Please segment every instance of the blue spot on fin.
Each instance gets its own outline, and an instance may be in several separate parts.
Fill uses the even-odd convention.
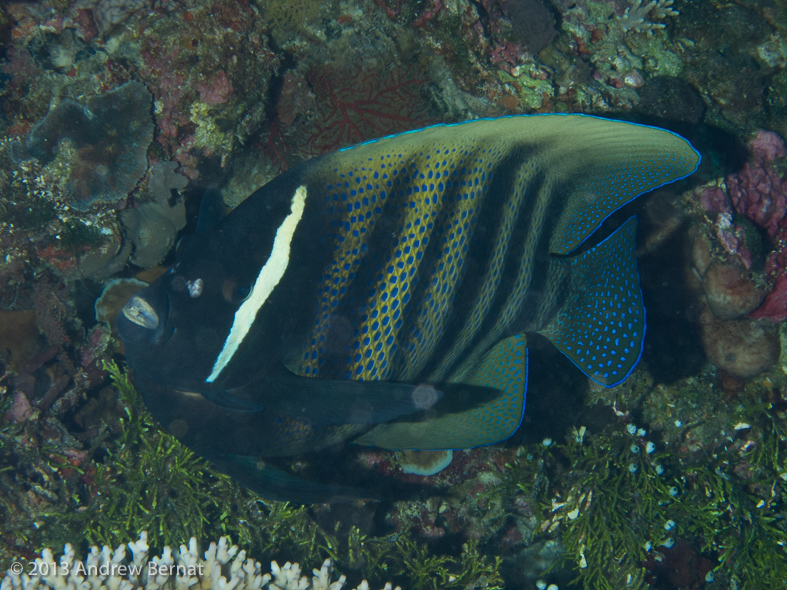
[[[527,381],[527,359],[526,336],[516,335],[503,340],[492,348],[473,372],[466,384],[456,383],[438,384],[445,396],[433,409],[425,419],[403,418],[391,423],[378,425],[354,441],[358,444],[376,446],[392,450],[410,449],[429,450],[463,449],[500,442],[511,436],[518,428],[524,415]]]
[[[636,218],[632,217],[604,241],[568,262],[572,269],[572,291],[554,322],[541,332],[565,355],[592,380],[609,387],[619,384],[630,374],[641,356],[646,325],[645,314],[634,252],[636,243]]]

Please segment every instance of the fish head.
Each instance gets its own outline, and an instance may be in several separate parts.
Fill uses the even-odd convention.
[[[261,385],[273,367],[279,367],[285,350],[305,319],[290,311],[291,303],[298,293],[308,293],[309,272],[301,272],[314,258],[311,245],[293,254],[291,244],[305,205],[306,189],[273,182],[259,190],[217,224],[182,239],[177,247],[175,264],[147,288],[134,295],[122,310],[118,322],[118,330],[125,344],[127,362],[134,371],[135,380],[153,382],[164,388],[202,394],[217,402],[226,395],[238,397],[264,395]],[[307,227],[303,234],[312,236]]]
[[[221,235],[210,236],[196,235],[184,239],[178,249],[176,262],[168,271],[147,287],[132,296],[123,308],[118,319],[118,330],[124,342],[127,361],[137,376],[165,387],[200,392],[207,387],[207,380],[231,329],[236,312],[250,293],[253,280],[252,261],[233,260],[231,264],[221,261],[227,250],[221,245]]]

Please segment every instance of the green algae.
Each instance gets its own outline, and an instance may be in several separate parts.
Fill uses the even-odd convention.
[[[702,574],[695,582],[713,582],[719,587],[780,589],[787,574],[787,526],[783,517],[787,471],[787,416],[780,409],[782,402],[772,398],[784,385],[766,378],[748,384],[745,393],[748,403],[723,404],[731,409],[716,422],[709,418],[710,385],[694,378],[681,387],[652,389],[648,397],[660,398],[662,410],[667,396],[673,399],[705,409],[693,424],[674,419],[671,431],[662,424],[658,432],[630,431],[620,422],[594,434],[584,431],[567,436],[565,443],[539,447],[507,468],[507,482],[500,488],[508,494],[515,485],[525,497],[542,505],[541,535],[558,538],[566,549],[561,561],[553,566],[555,570],[573,570],[574,583],[588,589],[648,588],[660,576],[659,564],[668,559],[692,559],[693,575]],[[637,397],[645,382],[632,385],[629,392]],[[690,436],[695,429],[703,433],[701,437]],[[718,432],[718,439],[711,436],[712,428]],[[682,441],[677,445],[661,441]]]
[[[92,248],[101,245],[106,239],[99,229],[80,220],[76,219],[69,219],[64,220],[59,242],[62,247],[73,252],[80,252],[85,248]]]
[[[113,547],[136,538],[141,530],[147,530],[151,552],[159,551],[166,545],[177,547],[193,536],[203,544],[225,535],[259,560],[274,559],[316,563],[331,557],[337,570],[349,573],[356,570],[374,586],[394,578],[405,587],[417,590],[436,590],[440,588],[503,588],[499,570],[501,558],[483,555],[476,542],[467,541],[458,555],[440,554],[408,532],[379,536],[364,535],[355,526],[344,529],[339,521],[332,530],[327,530],[315,521],[315,508],[264,500],[212,469],[208,462],[198,457],[173,437],[159,430],[133,386],[127,373],[113,362],[104,364],[118,393],[123,410],[119,431],[113,437],[107,430],[100,436],[105,450],[95,452],[93,460],[81,466],[79,476],[87,483],[85,493],[72,493],[60,509],[51,509],[40,515],[35,539],[23,536],[24,526],[15,527],[18,546],[28,542],[39,549],[48,546],[56,550],[68,541],[83,551],[93,544]],[[0,435],[0,458],[5,439]],[[4,396],[2,410],[11,402]],[[6,555],[0,568],[8,567]]]

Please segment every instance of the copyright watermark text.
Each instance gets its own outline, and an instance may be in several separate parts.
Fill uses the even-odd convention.
[[[105,577],[137,578],[145,573],[148,577],[163,576],[196,577],[202,577],[204,568],[202,563],[192,565],[156,563],[148,562],[145,566],[110,563],[87,565],[81,562],[70,564],[46,562],[39,560],[25,564],[18,562],[12,562],[9,572],[15,575],[27,574],[32,577],[41,577],[79,575],[86,578],[95,577],[107,578]]]

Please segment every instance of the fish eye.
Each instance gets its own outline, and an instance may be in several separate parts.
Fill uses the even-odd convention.
[[[249,295],[251,291],[251,287],[246,284],[242,284],[233,279],[228,279],[223,283],[222,294],[225,300],[230,303],[237,304],[243,302]]]

